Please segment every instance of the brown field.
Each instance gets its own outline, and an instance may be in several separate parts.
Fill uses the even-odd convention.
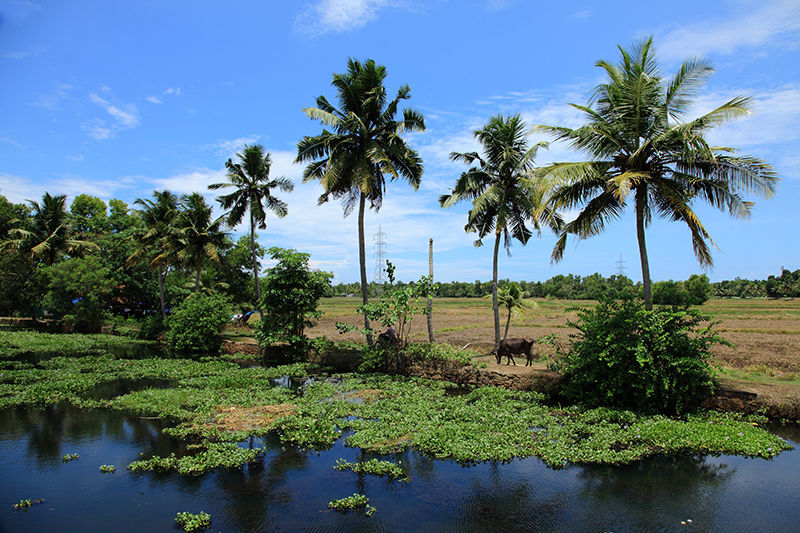
[[[711,353],[718,365],[738,376],[749,375],[779,382],[800,381],[800,299],[784,300],[752,299],[714,299],[697,308],[712,318],[722,336],[733,343],[735,347],[714,346]],[[445,298],[434,300],[433,317],[436,341],[449,343],[458,347],[467,345],[478,352],[487,353],[492,349],[493,331],[491,303],[490,299]],[[508,337],[539,337],[556,333],[561,342],[568,342],[570,334],[577,332],[565,323],[578,317],[571,307],[595,305],[593,301],[571,301],[530,299],[535,305],[520,316],[512,319]],[[360,340],[358,333],[339,334],[334,326],[337,321],[360,325],[364,319],[354,311],[361,299],[341,297],[322,299],[321,310],[326,314],[309,333],[313,337],[324,335],[332,339]],[[427,328],[424,316],[416,316],[412,323],[411,336],[414,340],[427,340]],[[481,361],[492,367],[496,366],[492,357],[480,357]],[[539,350],[543,360],[548,354],[549,346],[539,346]],[[501,324],[505,325],[505,315],[501,313]]]

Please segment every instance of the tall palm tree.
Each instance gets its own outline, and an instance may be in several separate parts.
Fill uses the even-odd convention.
[[[220,260],[218,249],[224,247],[227,233],[221,229],[225,215],[212,220],[212,209],[205,201],[201,193],[192,193],[181,198],[180,209],[176,222],[177,229],[175,237],[176,241],[177,257],[195,270],[195,292],[200,292],[200,275],[206,259],[216,262]]]
[[[164,288],[164,270],[169,264],[174,254],[173,242],[176,235],[175,223],[178,212],[178,199],[171,191],[153,191],[153,199],[137,199],[134,203],[143,207],[136,211],[144,225],[144,234],[137,236],[137,245],[135,251],[128,259],[129,263],[148,260],[151,268],[156,271],[158,280],[161,317],[166,318]]]
[[[527,139],[527,128],[518,114],[509,117],[493,116],[483,128],[473,133],[483,147],[483,158],[477,152],[463,153],[452,152],[450,156],[453,161],[462,161],[469,165],[477,164],[462,173],[451,192],[440,197],[441,207],[447,207],[464,200],[472,200],[465,231],[478,233],[475,246],[481,246],[483,238],[490,234],[494,234],[492,297],[496,348],[500,342],[500,324],[497,287],[499,246],[502,238],[506,251],[510,250],[512,239],[516,239],[524,245],[533,234],[526,224],[530,223],[540,235],[542,224],[549,227],[555,232],[560,231],[563,222],[550,201],[550,184],[536,174],[534,160],[539,148],[546,147],[547,143],[538,143],[530,147]]]
[[[377,212],[380,208],[385,191],[387,175],[391,181],[402,177],[416,190],[419,186],[423,170],[421,158],[400,135],[405,132],[420,131],[425,129],[423,116],[412,109],[404,109],[402,120],[395,119],[400,101],[410,98],[410,89],[406,84],[399,89],[395,98],[387,103],[387,91],[383,84],[387,70],[370,59],[362,63],[351,58],[346,73],[333,75],[332,84],[337,92],[339,108],[334,107],[323,95],[317,98],[315,107],[309,107],[302,110],[311,118],[321,122],[333,130],[323,129],[322,133],[312,137],[306,136],[298,144],[297,162],[309,162],[303,174],[303,182],[315,179],[322,183],[324,191],[319,200],[320,205],[331,198],[343,200],[345,217],[358,203],[358,230],[362,302],[368,302],[364,229],[364,214],[367,199]],[[369,320],[364,316],[365,329],[369,330]],[[372,337],[367,335],[368,344],[372,344]]]
[[[621,61],[617,66],[601,60],[596,64],[605,70],[609,81],[597,86],[587,106],[572,105],[587,115],[587,124],[578,128],[539,126],[541,130],[587,154],[592,160],[575,163],[556,163],[549,168],[548,174],[564,181],[554,195],[560,206],[567,208],[584,206],[577,218],[566,225],[553,250],[553,259],[558,262],[563,256],[568,233],[583,239],[600,233],[608,221],[621,217],[629,197],[633,198],[645,300],[648,308],[652,307],[651,284],[644,229],[651,223],[653,215],[684,222],[690,230],[694,252],[701,265],[710,266],[712,261],[709,245],[714,243],[692,208],[693,201],[698,198],[739,218],[749,218],[753,203],[743,200],[742,193],[754,192],[768,198],[775,192],[778,179],[772,167],[761,160],[750,156],[735,156],[733,147],[710,146],[704,135],[713,127],[748,114],[751,100],[740,96],[732,99],[710,112],[692,120],[684,120],[695,96],[713,70],[707,62],[696,58],[685,61],[669,82],[661,78],[650,38],[626,50],[620,47]]]
[[[214,190],[222,188],[236,188],[233,192],[216,198],[222,207],[230,210],[227,216],[228,226],[232,228],[242,222],[245,212],[249,212],[250,224],[250,242],[253,272],[258,310],[261,312],[261,297],[258,273],[258,262],[256,252],[255,230],[256,226],[260,229],[266,229],[266,212],[270,211],[280,217],[285,217],[288,211],[286,203],[273,196],[271,190],[277,188],[286,192],[292,191],[294,187],[293,183],[284,177],[270,179],[271,158],[269,153],[265,153],[262,145],[245,146],[243,152],[237,155],[239,161],[235,163],[230,159],[226,162],[228,182],[209,185],[209,189]]]
[[[71,253],[82,250],[99,248],[96,244],[88,241],[73,238],[73,229],[70,223],[70,218],[66,208],[66,195],[52,196],[48,193],[44,193],[41,204],[31,200],[27,200],[33,213],[24,221],[13,221],[20,226],[8,231],[12,238],[2,243],[3,247],[14,248],[30,254],[32,258],[39,258],[47,265],[52,265],[61,253]]]

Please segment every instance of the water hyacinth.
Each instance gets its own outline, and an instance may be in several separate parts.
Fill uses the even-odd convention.
[[[352,510],[362,512],[368,517],[372,515],[376,511],[375,507],[369,505],[369,499],[364,495],[355,492],[352,496],[334,500],[328,503],[328,507],[333,510],[338,512],[345,513]]]

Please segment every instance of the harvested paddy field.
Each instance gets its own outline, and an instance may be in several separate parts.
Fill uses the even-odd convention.
[[[696,308],[716,322],[716,328],[734,347],[717,345],[712,348],[712,354],[717,364],[742,379],[763,377],[778,381],[800,383],[800,299],[775,300],[759,299],[714,299]],[[436,341],[449,343],[458,347],[467,346],[479,352],[488,353],[493,344],[493,329],[491,300],[482,298],[443,298],[434,300],[433,317]],[[566,323],[577,318],[575,307],[595,306],[595,301],[529,299],[531,306],[524,314],[512,319],[508,337],[539,337],[555,334],[563,344],[577,331]],[[363,324],[363,319],[355,310],[361,299],[340,297],[322,299],[320,309],[325,313],[317,326],[310,331],[311,337],[326,336],[332,339],[360,340],[358,333],[339,334],[335,326],[336,322],[345,322],[355,325]],[[417,315],[412,322],[412,340],[427,340],[426,317]],[[538,345],[541,360],[553,351],[551,346]],[[480,362],[486,362],[488,366],[496,366],[493,357],[482,357]],[[501,309],[501,324],[505,324],[506,316]]]

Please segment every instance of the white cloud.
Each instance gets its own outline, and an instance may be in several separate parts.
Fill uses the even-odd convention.
[[[6,137],[0,137],[0,143],[4,143],[21,149],[25,149],[28,147],[10,138]]]
[[[73,174],[60,174],[48,179],[35,181],[31,178],[0,173],[0,193],[13,202],[22,202],[28,200],[39,201],[44,193],[48,192],[53,195],[64,194],[68,196],[68,201],[75,194],[87,194],[99,197],[106,201],[133,187],[135,181],[124,178],[112,180],[99,180]]]
[[[791,143],[796,144],[800,137],[800,130],[797,126],[800,122],[800,86],[790,85],[775,89],[764,91],[754,96],[751,115],[733,121],[711,131],[709,136],[712,141],[719,145],[737,147],[752,147]],[[745,89],[704,94],[697,98],[696,105],[691,111],[691,116],[699,116],[712,110],[738,95],[754,94],[752,90]]]
[[[149,102],[155,104],[159,104],[163,103],[163,101],[157,97],[153,96],[149,96],[145,99]]]
[[[150,181],[156,189],[167,189],[177,193],[186,193],[199,192],[205,195],[209,194],[208,189],[209,184],[225,181],[225,173],[224,169],[217,170],[205,168],[201,168],[195,170],[178,174],[164,178],[157,178]]]
[[[514,3],[515,0],[487,0],[487,9],[492,12],[502,11],[507,8]]]
[[[35,107],[39,107],[53,111],[59,110],[62,102],[70,97],[70,92],[77,88],[75,85],[62,83],[55,86],[55,90],[49,94],[38,94],[36,101],[29,103]]]
[[[139,124],[138,111],[137,107],[133,104],[127,104],[121,107],[112,104],[94,93],[90,93],[89,98],[92,102],[100,106],[117,122],[119,126],[126,127],[134,127]],[[103,87],[104,92],[108,92],[110,89]]]
[[[587,19],[591,17],[592,15],[592,10],[590,9],[584,9],[577,12],[572,15],[576,18],[581,19]]]
[[[133,128],[139,125],[139,115],[137,106],[133,104],[114,105],[108,99],[101,97],[95,93],[89,93],[89,100],[103,109],[109,115],[110,119],[94,118],[84,121],[81,126],[90,136],[96,140],[104,140],[114,137],[117,132]],[[103,86],[100,90],[104,93],[108,94],[112,92],[110,88]]]
[[[97,119],[92,119],[83,122],[81,125],[82,129],[91,137],[96,140],[103,140],[108,139],[114,136],[114,131],[109,127],[106,124],[103,120]]]
[[[715,53],[730,54],[741,48],[768,45],[779,47],[785,45],[796,45],[798,34],[800,34],[800,4],[795,0],[779,0],[760,3],[758,9],[735,18],[724,20],[705,20],[668,31],[657,40],[661,57],[680,60],[695,55],[705,55]]]
[[[318,36],[328,33],[340,33],[361,28],[376,18],[384,8],[398,5],[398,2],[390,0],[320,0],[316,3],[308,5],[296,18],[294,26],[295,30],[308,35]]]
[[[181,94],[181,88],[177,87],[179,88],[168,88],[162,92],[165,95],[169,95],[180,96]]]
[[[244,136],[232,139],[222,139],[210,144],[202,146],[203,149],[211,150],[212,152],[221,157],[232,158],[243,149],[244,145],[254,145],[262,136],[255,134],[250,135]]]
[[[75,154],[73,155],[67,155],[66,158],[73,161],[80,162],[85,160],[85,159],[84,155],[80,154]]]

